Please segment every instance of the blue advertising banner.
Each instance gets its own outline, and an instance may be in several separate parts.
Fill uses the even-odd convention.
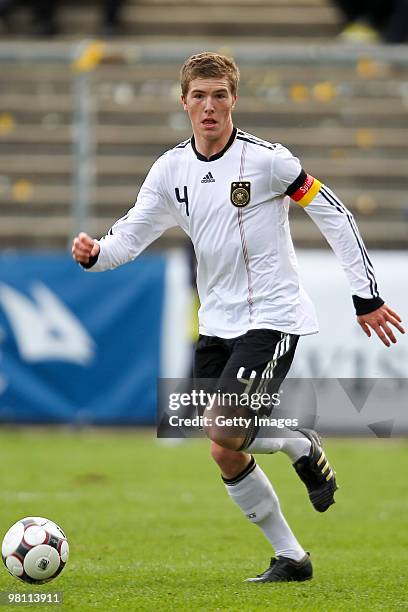
[[[114,271],[102,273],[86,273],[66,254],[45,254],[0,255],[0,422],[123,424],[150,424],[154,422],[156,405],[156,381],[160,373],[161,337],[165,292],[166,259],[164,255],[147,255]]]

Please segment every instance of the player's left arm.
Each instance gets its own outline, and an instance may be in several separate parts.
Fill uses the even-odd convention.
[[[352,291],[352,297],[357,317],[357,321],[369,338],[372,329],[387,347],[398,341],[392,328],[396,328],[401,333],[405,333],[400,316],[388,306],[384,302],[379,294],[374,268],[368,254],[352,213],[348,210],[334,192],[318,180],[302,170],[299,175],[296,182],[288,188],[287,193],[296,203],[302,206],[318,227],[330,245],[340,262],[348,278]]]
[[[272,192],[277,195],[284,194],[288,196],[305,210],[322,232],[343,267],[349,282],[358,322],[367,336],[371,336],[372,329],[386,346],[397,341],[392,328],[398,329],[401,333],[405,333],[400,316],[385,304],[379,293],[374,269],[353,216],[333,191],[303,170],[299,160],[287,149],[280,145],[275,148],[272,163]]]

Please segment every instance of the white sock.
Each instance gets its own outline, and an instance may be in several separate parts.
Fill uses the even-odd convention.
[[[305,556],[305,552],[298,542],[281,512],[279,501],[270,481],[253,458],[245,470],[234,479],[223,479],[228,493],[231,498],[239,507],[249,520],[259,526],[274,549],[277,556],[284,556],[298,561]]]
[[[303,456],[309,454],[311,447],[311,443],[301,432],[284,428],[282,430],[284,437],[273,437],[267,427],[260,427],[258,432],[255,438],[249,446],[245,448],[245,452],[256,454],[268,454],[280,451],[288,455],[293,463]]]

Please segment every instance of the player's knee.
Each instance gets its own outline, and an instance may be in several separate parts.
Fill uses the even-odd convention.
[[[212,442],[210,452],[211,452],[211,456],[216,463],[221,467],[221,465],[229,454],[232,452],[219,445],[215,442]]]
[[[211,442],[211,455],[214,460],[224,474],[228,474],[233,473],[241,467],[242,459],[241,454],[243,453],[239,453],[235,450],[231,450],[220,445],[215,442]]]
[[[225,418],[222,411],[218,406],[210,410],[206,409],[204,412],[203,429],[206,436],[214,443],[226,449],[236,451],[240,449],[244,441],[245,437],[237,427],[223,426]]]
[[[217,427],[208,427],[204,429],[206,436],[210,439],[212,443],[218,446],[223,448],[223,450],[227,450],[235,452],[241,448],[244,439],[238,438],[233,438],[223,435]]]

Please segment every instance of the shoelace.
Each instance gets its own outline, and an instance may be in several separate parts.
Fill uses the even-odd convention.
[[[270,566],[262,573],[257,575],[257,577],[262,577],[267,572],[276,564],[277,560],[276,558],[271,558]]]

